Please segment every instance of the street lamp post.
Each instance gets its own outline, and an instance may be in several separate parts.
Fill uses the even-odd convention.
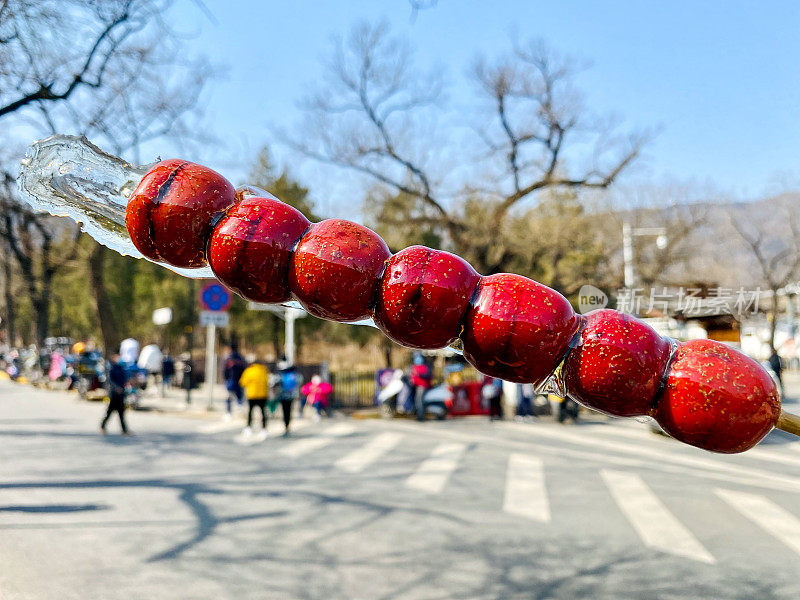
[[[273,312],[285,321],[285,356],[286,360],[290,365],[294,365],[296,352],[295,335],[295,320],[305,317],[308,313],[303,309],[278,305],[272,305],[257,303],[252,301],[247,303],[250,310],[260,310]]]
[[[306,313],[302,310],[290,307],[286,307],[284,315],[285,321],[285,353],[287,362],[291,365],[295,365],[295,356],[296,352],[295,339],[295,319],[304,317]]]
[[[660,227],[646,227],[634,228],[627,221],[622,224],[623,248],[624,284],[627,289],[632,289],[635,285],[634,258],[634,252],[633,239],[637,236],[649,236],[656,237],[656,244],[659,249],[664,249],[668,243],[667,232],[666,228]]]

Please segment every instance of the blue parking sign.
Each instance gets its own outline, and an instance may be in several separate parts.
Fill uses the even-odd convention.
[[[229,307],[231,303],[231,294],[225,287],[218,283],[213,282],[205,285],[201,291],[200,300],[204,309],[208,311],[226,311]]]

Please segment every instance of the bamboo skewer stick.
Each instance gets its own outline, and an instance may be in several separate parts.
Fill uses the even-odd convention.
[[[799,437],[800,437],[800,416],[792,414],[782,410],[780,415],[776,424],[776,428]]]

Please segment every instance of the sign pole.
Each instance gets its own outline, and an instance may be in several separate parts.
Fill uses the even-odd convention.
[[[217,369],[216,342],[216,326],[227,327],[229,323],[229,315],[227,311],[231,303],[231,293],[218,282],[212,281],[205,284],[200,294],[200,302],[204,310],[200,313],[200,324],[207,326],[206,355],[206,364],[205,377],[208,388],[207,411],[213,410],[214,390],[216,381]]]
[[[286,360],[292,367],[295,363],[295,320],[296,316],[293,308],[287,308],[285,316],[285,348]]]
[[[217,365],[216,350],[216,324],[210,323],[207,327],[206,354],[206,382],[208,386],[208,392],[207,411],[213,410],[213,403],[214,389],[216,381],[216,369]]]

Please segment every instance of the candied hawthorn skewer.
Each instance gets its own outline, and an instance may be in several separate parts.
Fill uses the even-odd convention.
[[[376,233],[361,225],[341,219],[328,219],[315,224],[300,240],[294,252],[289,270],[290,288],[296,298],[310,314],[326,319],[343,322],[355,321],[368,318],[371,314],[381,275],[391,254],[385,242]]]
[[[146,173],[130,197],[126,210],[126,226],[134,244],[141,253],[149,259],[178,267],[193,268],[206,265],[206,245],[216,221],[235,201],[234,187],[223,177],[211,169],[186,161],[172,159],[158,163]]]
[[[712,340],[698,339],[681,344],[677,350],[668,370],[665,389],[653,414],[664,430],[674,438],[694,446],[719,452],[732,453],[747,450],[760,440],[777,424],[781,411],[780,400],[775,383],[771,377],[756,361],[725,345]]]
[[[567,300],[558,292],[527,278],[513,274],[502,273],[481,278],[474,302],[467,311],[462,338],[465,358],[480,371],[488,375],[515,382],[540,384],[550,376],[564,357],[571,341],[579,327],[580,321]]]
[[[242,296],[252,301],[264,303],[279,303],[288,301],[291,297],[288,273],[294,247],[311,225],[307,218],[293,207],[277,200],[256,197],[245,199],[231,208],[215,227],[209,241],[208,258],[211,267],[218,280]]]
[[[421,246],[410,246],[389,258],[381,283],[374,313],[375,322],[387,336],[399,344],[420,349],[432,349],[445,347],[455,341],[461,332],[463,320],[481,276],[463,259],[450,253]]]
[[[564,363],[563,374],[565,385],[574,399],[587,406],[615,416],[631,417],[649,415],[656,397],[660,390],[672,350],[671,344],[648,325],[632,316],[608,309],[600,309],[584,315],[584,324],[578,344],[572,349]]]
[[[652,416],[667,433],[680,441],[709,450],[726,453],[741,452],[755,445],[775,426],[781,413],[780,401],[774,381],[757,362],[721,343],[711,340],[695,340],[679,344],[672,357],[670,343],[642,321],[613,310],[604,309],[587,313],[579,344],[569,353],[564,363],[564,382],[571,396],[584,405],[615,416]]]
[[[218,280],[249,300],[276,303],[295,298],[313,315],[345,323],[373,316],[376,325],[394,341],[412,348],[439,348],[461,339],[465,358],[482,373],[511,381],[541,384],[561,365],[566,392],[584,405],[615,416],[651,415],[673,437],[688,444],[716,452],[741,452],[755,445],[775,426],[800,436],[800,417],[782,413],[775,383],[757,362],[718,342],[703,339],[674,345],[640,320],[613,310],[599,310],[580,317],[560,293],[522,276],[505,273],[482,277],[464,260],[450,253],[415,245],[392,255],[384,241],[374,231],[348,220],[330,219],[312,225],[299,211],[273,198],[241,197],[223,177],[210,169],[185,161],[169,160],[156,164],[140,182],[127,205],[126,224],[133,243],[147,258],[181,267],[202,267],[207,261]]]

